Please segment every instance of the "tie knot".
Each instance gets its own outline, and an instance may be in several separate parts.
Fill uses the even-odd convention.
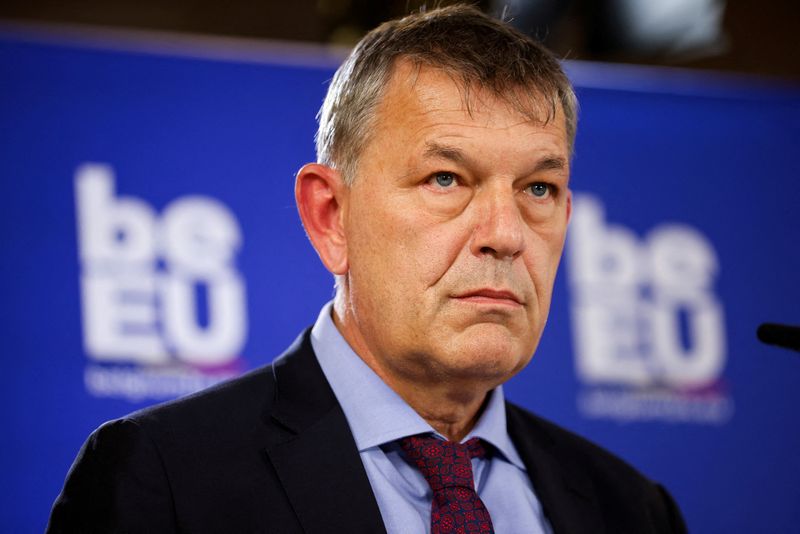
[[[428,482],[434,492],[446,487],[462,487],[473,489],[474,485],[471,458],[485,457],[486,451],[479,438],[473,438],[462,444],[426,436],[411,436],[401,440],[401,445],[407,456],[416,465]]]

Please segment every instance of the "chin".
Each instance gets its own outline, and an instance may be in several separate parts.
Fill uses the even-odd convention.
[[[489,323],[484,323],[471,326],[458,337],[457,342],[461,350],[474,354],[480,354],[493,359],[504,355],[508,358],[514,355],[529,355],[533,353],[537,339],[534,333],[529,331],[522,331],[499,324]]]

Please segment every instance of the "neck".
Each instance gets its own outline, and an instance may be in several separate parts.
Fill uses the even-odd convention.
[[[474,380],[461,380],[441,377],[423,373],[401,372],[393,370],[370,350],[357,328],[353,328],[353,319],[336,309],[333,314],[334,323],[339,331],[357,355],[395,392],[439,433],[451,441],[460,442],[473,428],[479,417],[491,387],[476,387]]]
[[[426,386],[417,389],[426,391],[415,391],[415,388],[404,388],[402,384],[386,382],[391,387],[422,417],[439,433],[451,441],[460,442],[474,427],[481,413],[487,396],[486,391],[466,399],[462,392],[455,399],[446,388],[437,392]],[[387,378],[381,377],[385,382]]]

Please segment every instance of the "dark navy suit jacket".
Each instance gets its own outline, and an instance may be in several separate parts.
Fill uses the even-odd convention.
[[[248,533],[385,533],[381,516],[345,417],[317,362],[306,331],[276,362],[206,391],[104,424],[87,439],[70,471],[62,491],[54,505],[47,532]],[[514,405],[507,402],[508,431],[525,464],[536,493],[555,533],[630,534],[686,532],[680,512],[665,490],[610,453]]]

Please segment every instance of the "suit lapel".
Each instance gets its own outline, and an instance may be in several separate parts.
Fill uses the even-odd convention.
[[[345,417],[313,353],[308,330],[287,352],[273,364],[277,396],[270,412],[265,414],[266,424],[275,428],[264,434],[266,453],[278,475],[304,531],[310,534],[318,533],[343,532],[385,533],[385,528],[367,476]]]
[[[508,432],[525,465],[537,496],[555,533],[586,533],[599,534],[605,531],[598,502],[591,482],[583,472],[574,468],[574,464],[567,459],[559,458],[558,453],[546,431],[536,425],[536,421],[523,417],[518,408],[507,403],[506,408],[507,412]]]

